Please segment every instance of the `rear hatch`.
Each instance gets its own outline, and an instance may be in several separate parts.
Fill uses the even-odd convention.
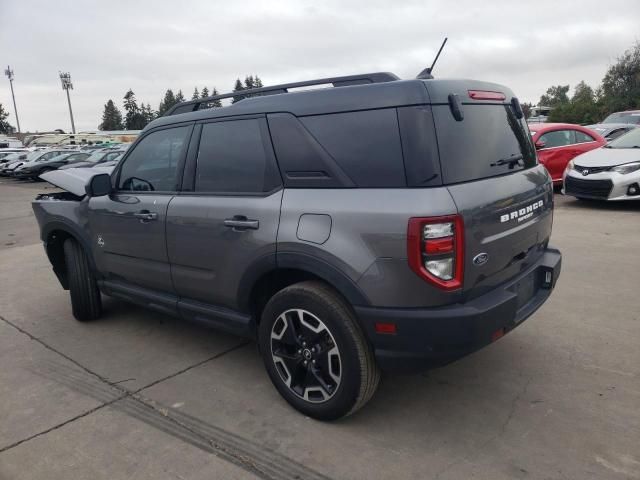
[[[524,118],[518,118],[519,105],[512,92],[504,86],[482,82],[431,80],[425,82],[431,99],[443,181],[452,196],[464,223],[464,238],[465,248],[463,288],[464,298],[469,299],[485,293],[520,273],[541,257],[551,235],[553,199],[552,185],[545,169],[537,163],[535,149]]]

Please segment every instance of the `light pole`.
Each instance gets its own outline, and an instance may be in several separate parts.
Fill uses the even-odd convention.
[[[70,99],[69,90],[74,88],[72,84],[70,73],[66,72],[59,72],[60,80],[61,78],[62,87],[66,92],[68,103],[70,115],[72,130],[73,134],[76,133],[73,115]]]
[[[5,69],[5,74],[8,78],[10,82],[10,85],[13,102],[15,116],[16,116],[17,129],[17,133],[20,133],[20,126],[17,111],[13,86],[14,73],[8,65],[6,71]]]

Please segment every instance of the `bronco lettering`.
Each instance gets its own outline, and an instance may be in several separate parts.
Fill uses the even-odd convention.
[[[534,211],[538,209],[543,207],[544,203],[543,199],[522,208],[513,211],[508,214],[504,214],[499,217],[502,224],[510,220],[518,219],[518,223],[519,222],[529,218],[532,216]]]

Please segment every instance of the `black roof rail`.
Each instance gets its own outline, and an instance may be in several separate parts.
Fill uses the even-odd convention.
[[[377,72],[365,74],[324,78],[312,80],[297,82],[231,92],[184,102],[175,105],[166,112],[163,116],[167,116],[191,112],[199,110],[201,105],[210,103],[216,100],[235,97],[243,97],[257,95],[271,95],[275,94],[288,93],[289,89],[326,84],[331,84],[335,87],[366,84],[371,83],[378,83],[394,81],[400,79],[395,74],[388,72]]]

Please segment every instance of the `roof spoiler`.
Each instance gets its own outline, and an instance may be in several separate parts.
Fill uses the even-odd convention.
[[[175,105],[166,112],[163,116],[168,116],[196,111],[210,103],[216,100],[235,97],[243,97],[257,95],[261,96],[285,93],[289,93],[289,89],[312,86],[317,85],[330,84],[334,87],[340,87],[345,86],[387,82],[400,80],[395,74],[388,72],[377,72],[365,74],[326,78],[297,82],[231,92],[207,97],[180,103]]]

